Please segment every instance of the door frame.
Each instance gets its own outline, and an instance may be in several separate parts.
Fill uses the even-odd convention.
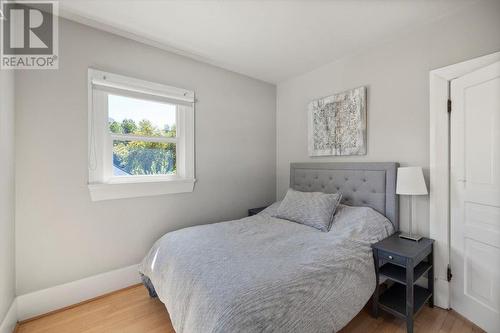
[[[434,295],[434,304],[442,308],[450,309],[450,284],[447,280],[447,268],[450,262],[450,185],[449,181],[450,173],[450,116],[448,112],[448,101],[450,97],[450,89],[452,80],[500,60],[500,52],[491,54],[430,71],[430,159],[429,163],[430,173],[430,220],[430,237],[435,240],[434,249],[434,270],[435,274]]]

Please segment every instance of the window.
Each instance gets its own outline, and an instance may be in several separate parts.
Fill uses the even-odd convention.
[[[192,192],[194,185],[194,92],[95,70],[89,68],[89,188],[92,200],[101,200],[185,192]]]

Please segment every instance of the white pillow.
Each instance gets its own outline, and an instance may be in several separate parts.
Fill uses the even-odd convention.
[[[310,226],[325,232],[329,231],[331,226],[334,214],[342,196],[340,192],[332,194],[328,194],[320,192],[302,192],[291,189],[289,189],[285,197],[278,208],[277,212],[274,217],[280,218]]]

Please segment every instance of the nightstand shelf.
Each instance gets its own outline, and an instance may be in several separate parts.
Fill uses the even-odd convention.
[[[390,263],[386,263],[379,268],[379,273],[384,276],[393,281],[406,285],[406,268],[396,265]],[[431,266],[428,262],[422,261],[414,269],[414,283],[421,277],[426,273],[427,273]]]
[[[396,283],[386,290],[379,298],[379,304],[380,308],[392,314],[401,318],[406,318],[406,288],[403,284]],[[428,301],[432,294],[428,289],[418,286],[414,285],[414,299],[413,310],[414,314]]]

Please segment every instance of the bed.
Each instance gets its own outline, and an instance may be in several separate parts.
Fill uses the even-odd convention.
[[[395,191],[397,163],[292,163],[290,170],[290,188],[304,192],[318,191],[328,193],[343,192],[343,200],[335,214],[332,229],[328,232],[322,232],[308,226],[272,217],[280,203],[275,203],[257,215],[237,220],[192,227],[168,233],[156,242],[139,267],[144,281],[152,296],[158,296],[167,308],[176,333],[221,332],[336,332],[346,325],[365,305],[375,289],[375,273],[370,245],[390,235],[398,229],[398,201]]]

